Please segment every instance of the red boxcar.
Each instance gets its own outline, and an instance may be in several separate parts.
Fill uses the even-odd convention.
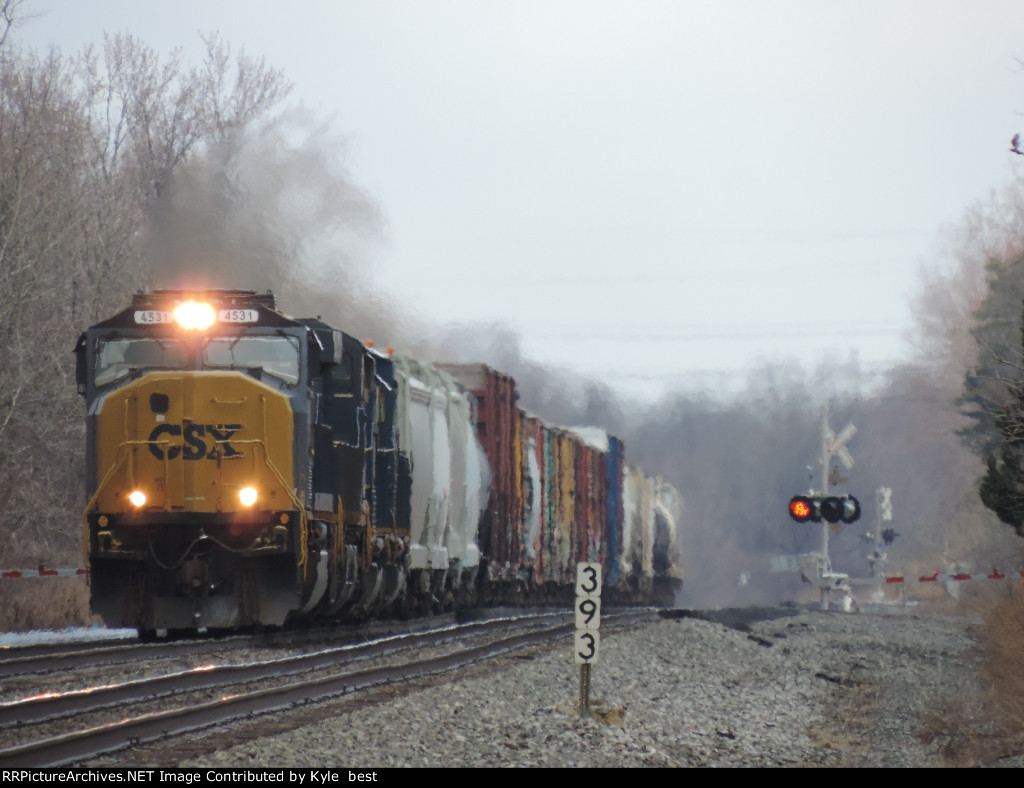
[[[439,364],[471,392],[477,403],[477,435],[490,464],[491,472],[489,503],[481,525],[479,546],[488,563],[488,581],[513,580],[523,562],[522,505],[522,477],[519,459],[521,452],[520,420],[515,383],[512,377],[482,364]]]

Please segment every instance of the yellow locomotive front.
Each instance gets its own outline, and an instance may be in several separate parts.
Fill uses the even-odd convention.
[[[304,381],[306,328],[274,311],[272,298],[245,291],[221,291],[193,295],[176,290],[137,295],[131,308],[85,331],[77,346],[79,388],[87,402],[88,501],[84,518],[85,538],[91,570],[92,606],[108,625],[136,626],[143,635],[279,624],[302,607],[306,580],[306,493],[309,480],[309,398]]]

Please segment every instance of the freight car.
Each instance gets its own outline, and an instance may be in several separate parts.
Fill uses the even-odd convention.
[[[607,599],[622,602],[669,601],[682,582],[679,567],[681,499],[671,487],[626,464],[623,442],[596,429],[574,430],[549,425],[519,407],[514,379],[484,365],[433,365],[373,347],[314,318],[294,319],[280,313],[270,292],[159,290],[135,295],[130,307],[84,332],[76,345],[77,385],[87,404],[87,503],[83,521],[93,609],[110,625],[136,627],[143,636],[387,615],[407,616],[460,606],[570,600],[576,561],[602,561]]]

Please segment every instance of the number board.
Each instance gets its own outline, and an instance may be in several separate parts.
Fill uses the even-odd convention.
[[[223,323],[254,323],[259,322],[259,312],[254,309],[225,309],[218,312],[218,320]]]
[[[134,319],[137,324],[146,325],[153,325],[164,324],[173,322],[173,316],[171,312],[154,310],[142,310],[134,312]]]

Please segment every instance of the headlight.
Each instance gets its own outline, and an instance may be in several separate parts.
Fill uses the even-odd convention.
[[[135,490],[128,495],[129,499],[132,504],[138,508],[140,508],[145,504],[147,499],[145,494],[140,490]]]
[[[212,325],[217,319],[213,308],[210,304],[188,301],[177,306],[173,311],[176,322],[183,328],[203,330]]]
[[[239,491],[239,498],[242,505],[248,507],[253,505],[257,501],[258,495],[256,488],[252,487],[246,487]]]

